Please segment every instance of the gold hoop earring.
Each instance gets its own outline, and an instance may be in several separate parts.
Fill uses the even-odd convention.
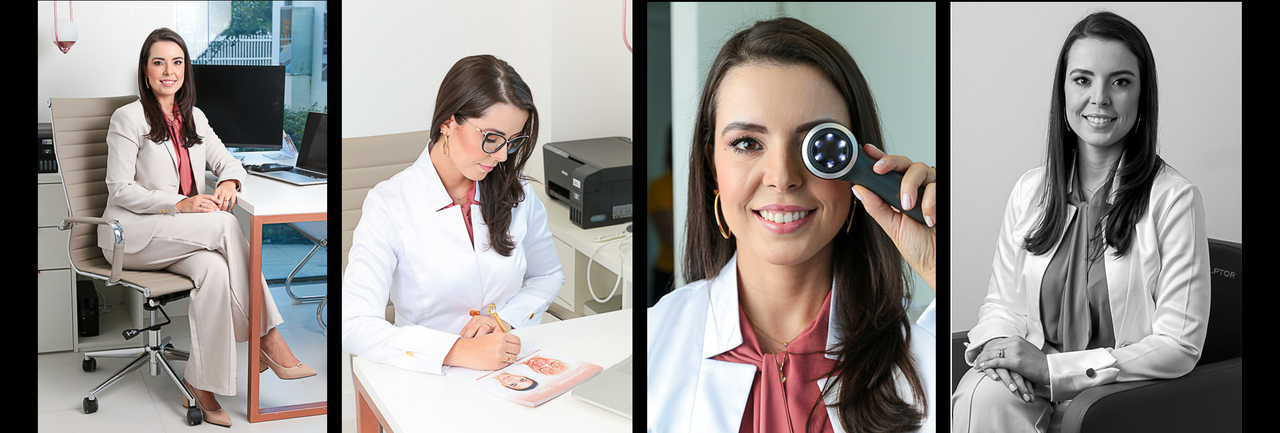
[[[726,230],[721,224],[719,216],[719,193],[718,189],[714,190],[715,196],[714,201],[714,217],[721,234],[725,239],[729,239],[731,235],[731,230]]]
[[[850,233],[850,230],[853,218],[856,213],[856,206],[858,202],[856,198],[854,198],[852,203],[850,216],[849,216],[846,228],[846,234]]]

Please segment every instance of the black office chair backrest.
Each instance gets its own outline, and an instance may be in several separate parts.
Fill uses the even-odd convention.
[[[1242,323],[1243,305],[1240,278],[1242,273],[1242,244],[1215,239],[1209,239],[1209,248],[1211,275],[1211,308],[1206,339],[1199,364],[1199,366],[1242,356]]]

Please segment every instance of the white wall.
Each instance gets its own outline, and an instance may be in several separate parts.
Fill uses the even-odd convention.
[[[49,98],[77,98],[137,95],[138,89],[136,83],[137,60],[143,41],[156,28],[174,26],[174,11],[172,2],[76,2],[72,5],[79,36],[77,43],[64,55],[53,42],[54,2],[41,1],[38,7],[38,78],[37,83],[38,105],[38,122],[51,122],[51,115],[45,101]],[[68,18],[67,2],[57,2],[57,16],[62,19]]]
[[[530,87],[541,118],[539,144],[604,136],[632,137],[632,56],[623,43],[623,3],[582,0],[530,2],[511,0],[494,2],[412,2],[368,4],[360,2],[343,3],[342,116],[344,138],[428,130],[442,78],[458,59],[475,54],[491,54],[510,63]],[[543,180],[542,152],[538,149],[526,167],[527,174]],[[480,21],[494,24],[481,26]]]

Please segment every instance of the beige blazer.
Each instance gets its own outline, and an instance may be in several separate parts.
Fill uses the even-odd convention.
[[[148,245],[159,218],[171,218],[177,214],[176,203],[187,197],[178,193],[179,183],[177,156],[171,142],[156,143],[146,138],[151,129],[146,120],[141,102],[135,101],[116,110],[112,116],[107,136],[108,154],[106,180],[108,199],[102,218],[118,220],[124,231],[124,253],[136,253]],[[198,192],[205,191],[204,167],[219,175],[218,183],[235,178],[243,186],[247,173],[209,126],[207,118],[199,108],[193,108],[193,116],[197,134],[203,138],[203,143],[190,147],[188,152]],[[108,226],[99,225],[99,247],[113,252],[113,237]]]

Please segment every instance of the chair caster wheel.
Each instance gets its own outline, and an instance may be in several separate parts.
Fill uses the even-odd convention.
[[[87,397],[82,400],[82,408],[85,414],[91,414],[97,412],[98,408],[98,404],[97,400],[91,400]]]
[[[194,406],[187,409],[186,420],[189,426],[193,426],[201,424],[203,420],[201,411],[196,407]]]
[[[86,372],[94,372],[96,369],[96,358],[89,358],[82,361],[82,370]]]

